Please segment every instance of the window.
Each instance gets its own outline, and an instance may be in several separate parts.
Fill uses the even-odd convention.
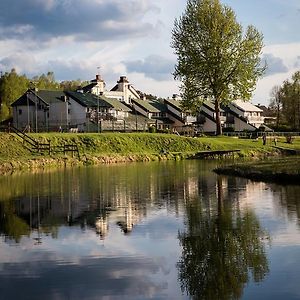
[[[19,109],[18,111],[19,115],[22,115],[22,109]]]

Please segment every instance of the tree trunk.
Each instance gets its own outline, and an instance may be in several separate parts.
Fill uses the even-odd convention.
[[[222,135],[222,129],[220,115],[220,107],[219,100],[215,100],[215,105],[216,121],[216,133],[217,137],[218,135]]]
[[[277,131],[279,126],[280,120],[280,105],[277,105],[277,109],[276,124],[276,129]]]

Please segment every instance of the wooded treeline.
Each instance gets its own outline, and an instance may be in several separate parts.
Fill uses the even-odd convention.
[[[87,81],[76,80],[66,81],[59,82],[55,80],[54,72],[48,72],[47,74],[43,74],[32,77],[34,78],[29,78],[25,75],[19,75],[14,68],[10,72],[6,72],[0,76],[0,122],[5,120],[11,117],[11,104],[30,88],[36,88],[40,90],[76,90],[80,86],[88,84]]]
[[[274,113],[276,117],[276,130],[285,130],[283,129],[300,131],[300,71],[295,72],[290,80],[285,80],[281,86],[276,85],[272,88],[271,95],[270,108]]]

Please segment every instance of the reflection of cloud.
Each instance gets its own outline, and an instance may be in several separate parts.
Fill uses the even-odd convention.
[[[68,264],[70,265],[56,263],[42,262],[15,264],[6,264],[0,275],[1,281],[1,296],[5,299],[98,299],[105,296],[120,297],[123,299],[131,299],[137,295],[143,298],[148,298],[161,292],[166,288],[165,282],[155,283],[148,277],[152,274],[156,274],[160,271],[160,267],[150,259],[142,258],[112,258],[106,257],[101,259],[86,259],[81,261],[80,265]],[[31,270],[32,273],[24,273],[24,270]],[[19,276],[21,274],[26,276]]]

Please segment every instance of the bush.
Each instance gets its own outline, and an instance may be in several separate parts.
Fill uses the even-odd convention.
[[[148,130],[150,133],[156,133],[156,127],[152,126],[150,126]]]
[[[223,127],[223,132],[234,132],[234,128],[232,127],[225,127],[224,129]]]

